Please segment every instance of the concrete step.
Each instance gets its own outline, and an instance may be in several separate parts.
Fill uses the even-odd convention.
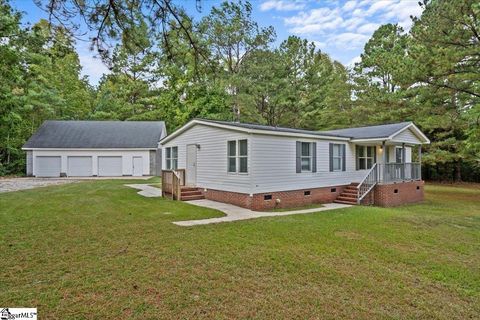
[[[191,195],[189,196],[182,196],[181,199],[183,201],[195,200],[199,200],[204,199],[204,196],[202,195]]]

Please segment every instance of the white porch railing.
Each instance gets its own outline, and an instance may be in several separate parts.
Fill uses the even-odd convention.
[[[376,184],[385,184],[397,182],[417,180],[421,180],[421,163],[395,163],[381,164],[375,163],[362,180],[357,187],[357,203],[360,203],[363,198],[374,188]]]
[[[375,163],[357,187],[357,203],[360,203],[363,198],[373,189],[378,182],[378,167],[377,163]]]

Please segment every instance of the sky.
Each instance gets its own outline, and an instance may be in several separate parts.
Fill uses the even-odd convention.
[[[420,16],[422,10],[418,4],[418,0],[347,0],[343,1],[323,0],[252,0],[253,12],[253,17],[262,27],[273,26],[276,31],[277,37],[275,45],[279,44],[290,35],[295,35],[313,41],[319,49],[347,66],[351,66],[358,61],[365,44],[377,28],[383,24],[390,23],[397,23],[407,31],[411,26],[411,16]],[[86,36],[84,41],[77,41],[76,45],[82,67],[82,74],[88,76],[91,84],[96,85],[103,74],[109,71],[90,49],[90,44]],[[43,18],[47,18],[46,14],[37,7],[32,0],[13,0],[11,4],[16,9],[23,12],[23,22],[32,24]],[[201,11],[197,8],[195,0],[174,0],[175,4],[183,6],[187,12],[198,20],[209,13],[211,7],[219,5],[222,1],[212,0],[201,0]]]

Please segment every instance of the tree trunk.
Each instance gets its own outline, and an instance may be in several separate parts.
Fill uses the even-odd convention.
[[[455,172],[455,181],[457,182],[461,182],[462,180],[461,172],[462,162],[460,158],[456,163]]]

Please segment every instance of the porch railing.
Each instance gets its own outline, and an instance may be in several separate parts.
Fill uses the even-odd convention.
[[[380,168],[379,181],[381,183],[389,183],[405,181],[414,180],[421,180],[421,163],[388,163],[386,164],[379,164]]]
[[[397,182],[416,180],[421,180],[421,163],[395,163],[381,164],[375,163],[362,180],[357,187],[357,202],[360,203],[363,198],[374,188],[376,184],[385,184]]]
[[[162,197],[170,196],[172,200],[181,200],[181,186],[183,186],[185,181],[185,169],[180,169],[176,170],[162,170]]]
[[[378,182],[378,165],[379,164],[375,163],[364,178],[363,179],[358,185],[357,188],[357,203],[360,203],[363,198],[373,189]]]

